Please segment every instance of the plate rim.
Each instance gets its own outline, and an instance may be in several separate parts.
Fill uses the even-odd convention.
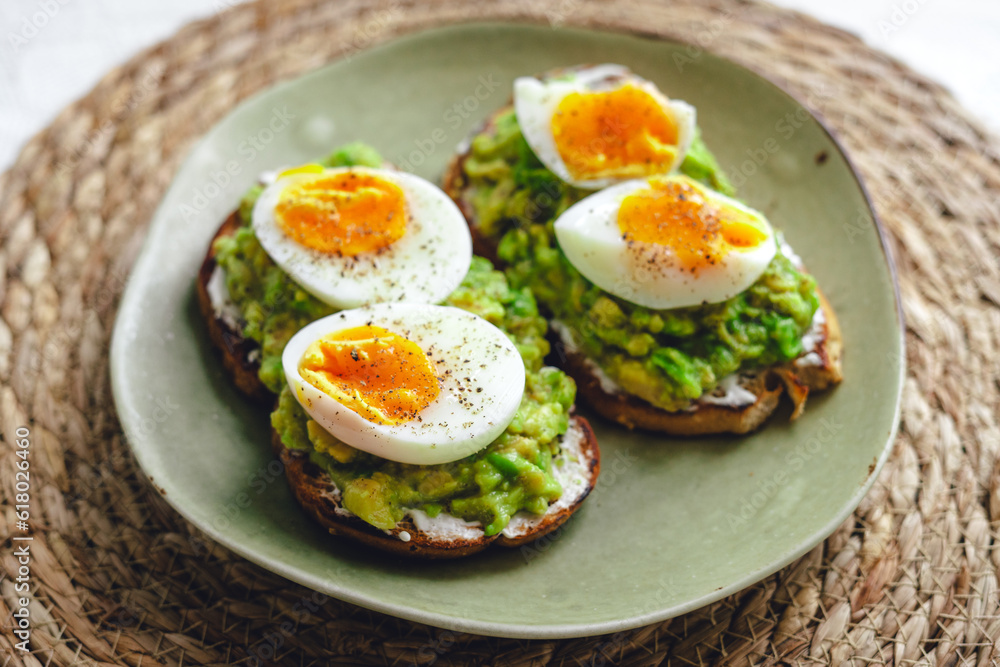
[[[900,352],[892,423],[881,452],[864,480],[836,514],[797,548],[770,563],[704,595],[673,606],[612,621],[539,625],[471,620],[383,601],[379,598],[339,587],[311,573],[259,555],[211,524],[195,517],[171,495],[159,490],[148,471],[149,460],[143,447],[136,447],[130,438],[124,437],[150,487],[188,522],[226,548],[256,565],[292,581],[340,600],[399,618],[444,629],[497,637],[524,639],[561,639],[607,634],[660,622],[698,609],[743,590],[787,566],[828,538],[856,509],[873,485],[893,448],[899,430],[906,371],[905,320],[895,259],[884,226],[855,163],[836,134],[823,118],[783,85],[749,65],[704,48],[703,54],[739,69],[778,91],[796,105],[805,110],[827,137],[844,161],[872,219],[891,283],[895,311],[896,341]],[[116,310],[109,355],[112,394],[122,434],[127,436],[131,397],[126,387],[129,382],[125,354],[127,334],[125,320],[118,315],[132,308],[139,295],[135,271],[152,253],[157,240],[167,231],[165,224],[154,224],[160,217],[163,204],[177,185],[177,175],[189,169],[197,152],[214,128],[239,110],[253,104],[262,96],[292,86],[346,61],[342,55],[306,72],[263,88],[231,108],[194,142],[172,176],[171,181],[152,216],[142,248],[129,272],[128,281]],[[364,49],[361,53],[392,46],[396,43],[441,30],[498,27],[509,29],[544,27],[544,20],[486,21],[470,20],[421,26]],[[566,28],[583,33],[618,35],[690,47],[696,44],[683,39],[620,26],[589,27],[567,24]]]

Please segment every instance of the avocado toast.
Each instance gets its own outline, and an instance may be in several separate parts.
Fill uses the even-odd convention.
[[[293,494],[305,511],[330,532],[398,554],[434,558],[466,556],[494,544],[510,547],[530,542],[558,527],[581,506],[599,474],[599,450],[587,420],[572,414],[575,383],[557,369],[542,364],[550,346],[544,337],[546,326],[528,289],[511,290],[503,275],[482,258],[473,258],[467,275],[444,303],[481,316],[509,337],[521,355],[527,380],[519,408],[504,432],[485,449],[453,462],[434,465],[405,464],[375,457],[331,436],[306,414],[284,382],[280,354],[291,336],[310,322],[339,311],[304,290],[270,259],[257,240],[249,220],[262,187],[257,185],[218,230],[196,280],[198,299],[211,339],[239,390],[254,400],[273,406],[271,444],[282,461]],[[381,166],[381,159],[368,147],[353,145],[334,153],[324,164],[331,167]]]
[[[544,164],[526,139],[514,105],[496,111],[455,155],[443,178],[443,186],[469,221],[476,251],[497,261],[514,287],[531,286],[550,324],[558,364],[577,380],[581,395],[597,412],[624,425],[679,435],[747,432],[759,427],[778,406],[780,396],[787,392],[794,405],[793,419],[801,415],[808,392],[824,389],[841,381],[841,337],[835,314],[791,248],[775,234],[773,256],[749,287],[724,299],[676,308],[646,307],[596,285],[570,261],[556,237],[556,224],[575,203],[598,200],[594,191],[569,184]],[[677,176],[664,177],[705,198],[730,201],[731,186],[695,127]],[[564,83],[574,70],[561,70],[539,78]],[[620,69],[601,81],[602,90],[614,88]]]

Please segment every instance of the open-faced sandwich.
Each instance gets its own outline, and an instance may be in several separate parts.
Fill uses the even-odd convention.
[[[665,97],[653,84],[614,64],[564,70],[515,80],[512,105],[498,110],[456,155],[444,176],[444,187],[468,219],[477,251],[500,262],[513,288],[530,287],[550,320],[561,366],[576,379],[582,395],[596,411],[623,424],[675,434],[744,433],[757,428],[775,409],[786,391],[794,403],[793,419],[802,413],[808,393],[841,381],[841,340],[835,314],[795,254],[762,214],[732,198],[733,189],[701,138],[692,106]]]
[[[531,290],[510,288],[504,275],[485,259],[472,256],[468,227],[455,205],[433,183],[390,169],[371,148],[355,143],[322,161],[263,178],[219,229],[199,273],[197,293],[210,334],[238,388],[251,397],[276,404],[271,417],[273,447],[280,456],[294,496],[309,515],[332,532],[394,553],[431,557],[461,557],[493,545],[516,546],[544,536],[574,514],[593,487],[599,471],[599,450],[587,420],[572,414],[576,385],[561,371],[542,363],[550,347]]]

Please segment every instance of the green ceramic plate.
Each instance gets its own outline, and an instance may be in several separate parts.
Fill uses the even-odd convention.
[[[227,115],[192,151],[158,210],[120,308],[111,354],[115,395],[122,424],[143,469],[177,511],[216,540],[255,563],[329,595],[393,615],[461,631],[513,637],[569,637],[618,631],[687,612],[746,587],[800,556],[831,533],[855,509],[885,458],[896,430],[903,364],[901,323],[890,262],[861,184],[836,143],[800,104],[772,84],[742,67],[683,45],[626,35],[569,29],[492,24],[458,26],[425,32],[361,53],[260,94]],[[373,144],[394,163],[436,180],[456,144],[487,114],[506,102],[515,76],[583,62],[620,62],[655,82],[668,94],[696,105],[703,133],[749,204],[764,210],[810,267],[840,316],[846,347],[843,386],[812,398],[802,419],[790,424],[785,409],[757,434],[742,438],[675,440],[627,431],[594,418],[605,462],[598,489],[563,531],[537,546],[487,553],[459,562],[405,562],[333,540],[299,511],[269,450],[267,411],[252,407],[231,388],[199,318],[193,288],[196,271],[215,229],[260,171],[311,160],[341,143],[361,139]]]

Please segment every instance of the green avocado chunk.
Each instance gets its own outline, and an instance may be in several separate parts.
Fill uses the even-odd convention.
[[[471,152],[463,167],[471,187],[468,192],[480,232],[497,244],[499,257],[512,287],[530,287],[543,310],[566,326],[579,350],[624,390],[666,410],[679,410],[715,387],[722,378],[735,372],[792,360],[802,352],[802,335],[808,330],[819,303],[814,279],[798,270],[780,251],[752,287],[724,302],[671,310],[657,310],[638,306],[598,288],[571,265],[557,245],[552,224],[561,213],[591,192],[569,186],[542,165],[523,138],[513,109],[498,114],[493,123],[471,141]],[[681,167],[681,172],[721,192],[732,194],[732,187],[698,132]]]
[[[225,272],[229,295],[244,319],[244,335],[261,345],[260,379],[280,397],[270,421],[286,447],[307,451],[311,460],[327,472],[339,488],[344,507],[377,528],[392,529],[408,510],[421,510],[432,518],[444,511],[470,522],[480,521],[488,536],[500,532],[515,513],[522,510],[542,514],[563,491],[553,472],[553,460],[561,456],[560,438],[569,427],[569,411],[575,400],[576,387],[572,380],[558,369],[543,365],[549,350],[546,321],[539,315],[535,298],[527,288],[511,289],[505,276],[482,257],[474,257],[464,282],[442,303],[476,313],[502,330],[513,342],[521,354],[526,369],[526,385],[519,409],[504,433],[482,451],[448,464],[421,466],[395,463],[356,449],[334,437],[309,418],[285,384],[280,357],[285,344],[300,327],[335,311],[302,289],[268,257],[253,234],[249,215],[262,188],[257,186],[248,192],[240,208],[241,227],[234,236],[216,241],[217,262]],[[382,160],[374,150],[363,144],[352,144],[339,149],[321,162],[328,166],[381,166]]]

